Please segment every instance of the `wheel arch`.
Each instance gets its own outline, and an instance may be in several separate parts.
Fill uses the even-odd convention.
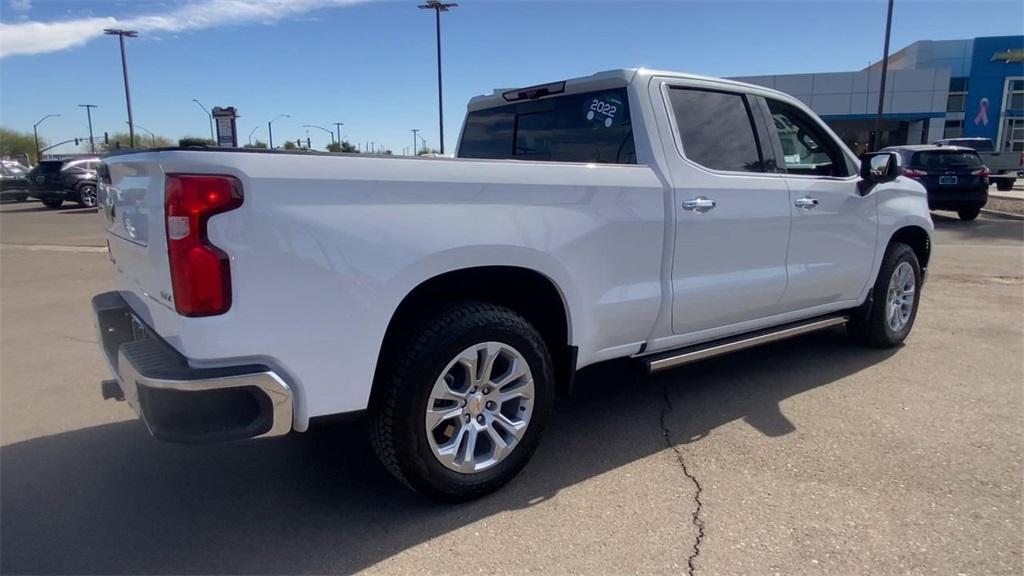
[[[928,270],[927,269],[931,253],[931,238],[929,232],[924,228],[914,224],[904,226],[896,230],[890,237],[886,246],[899,242],[906,244],[913,249],[923,272]]]
[[[522,315],[537,328],[548,345],[553,359],[560,386],[570,387],[576,363],[576,349],[573,345],[572,320],[566,295],[553,279],[537,270],[519,266],[498,265],[468,267],[443,272],[422,281],[403,297],[390,318],[380,348],[376,372],[380,374],[380,364],[386,361],[403,330],[432,308],[448,302],[465,301],[483,301],[508,308]],[[371,399],[378,385],[375,378]]]

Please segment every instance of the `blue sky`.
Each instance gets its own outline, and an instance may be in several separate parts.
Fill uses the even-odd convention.
[[[93,103],[96,133],[127,128],[117,40],[95,32],[113,23],[138,27],[141,37],[127,41],[135,123],[171,138],[209,134],[207,118],[191,100],[198,97],[207,107],[234,105],[240,110],[240,141],[259,125],[255,138],[267,139],[266,121],[281,113],[292,115],[274,123],[275,141],[305,137],[304,124],[346,123],[341,132],[352,142],[380,142],[398,153],[412,144],[411,128],[419,128],[431,147],[438,144],[435,46],[433,13],[416,9],[415,1],[298,0],[196,0],[189,2],[0,0],[0,125],[28,132],[43,114],[62,113],[39,127],[41,135],[52,142],[87,134],[85,112],[76,104]],[[443,18],[446,144],[450,152],[456,140],[468,98],[495,88],[529,85],[616,68],[642,66],[724,76],[854,70],[880,58],[885,14],[884,0],[797,2],[758,1],[563,2],[466,0]],[[897,0],[893,25],[893,51],[918,39],[938,40],[1024,33],[1024,5],[1018,1],[931,1]],[[329,141],[328,134],[314,129],[309,134],[318,149]]]

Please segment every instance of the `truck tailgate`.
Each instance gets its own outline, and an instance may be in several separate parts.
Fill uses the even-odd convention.
[[[100,169],[98,197],[99,213],[106,231],[118,289],[135,297],[127,296],[139,313],[150,317],[149,310],[154,304],[174,313],[163,212],[165,175],[161,165],[153,160],[150,154],[117,156],[105,159]]]

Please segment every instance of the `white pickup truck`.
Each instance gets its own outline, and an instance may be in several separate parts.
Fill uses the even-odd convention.
[[[901,175],[893,154],[879,153],[858,160],[822,121],[795,98],[761,87],[712,78],[645,70],[620,70],[472,98],[455,158],[391,158],[252,150],[168,149],[107,155],[100,168],[99,212],[107,232],[117,289],[92,300],[103,348],[116,379],[103,382],[104,396],[128,400],[153,436],[170,441],[211,442],[303,432],[317,416],[366,412],[372,444],[386,467],[401,481],[433,499],[464,500],[492,491],[514,477],[534,452],[559,390],[568,389],[576,369],[605,360],[630,356],[654,371],[843,323],[858,340],[877,346],[897,346],[911,331],[930,254],[932,227],[924,188]]]

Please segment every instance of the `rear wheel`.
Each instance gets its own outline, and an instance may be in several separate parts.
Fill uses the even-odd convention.
[[[15,197],[15,201],[21,203],[27,201],[28,197],[28,195],[26,194],[22,194]]]
[[[997,190],[1002,191],[1011,191],[1016,180],[1005,178],[1001,178],[996,181]]]
[[[63,203],[63,199],[59,198],[45,198],[40,201],[48,208],[53,209],[59,208]]]
[[[395,339],[380,364],[371,411],[371,441],[379,459],[396,478],[428,497],[446,501],[464,501],[487,494],[508,482],[525,466],[537,446],[553,403],[554,381],[552,363],[545,341],[531,324],[513,310],[485,303],[469,302],[445,306],[428,315]]]
[[[85,207],[95,207],[97,203],[96,187],[91,184],[81,185],[79,189],[79,204]]]
[[[962,209],[958,211],[959,219],[966,221],[970,221],[975,220],[978,216],[980,212],[980,208],[971,208],[967,209]]]
[[[888,247],[871,293],[871,300],[855,313],[847,325],[848,330],[853,338],[872,346],[885,348],[899,346],[909,334],[915,321],[920,297],[921,269],[915,253],[910,246],[896,242]]]

